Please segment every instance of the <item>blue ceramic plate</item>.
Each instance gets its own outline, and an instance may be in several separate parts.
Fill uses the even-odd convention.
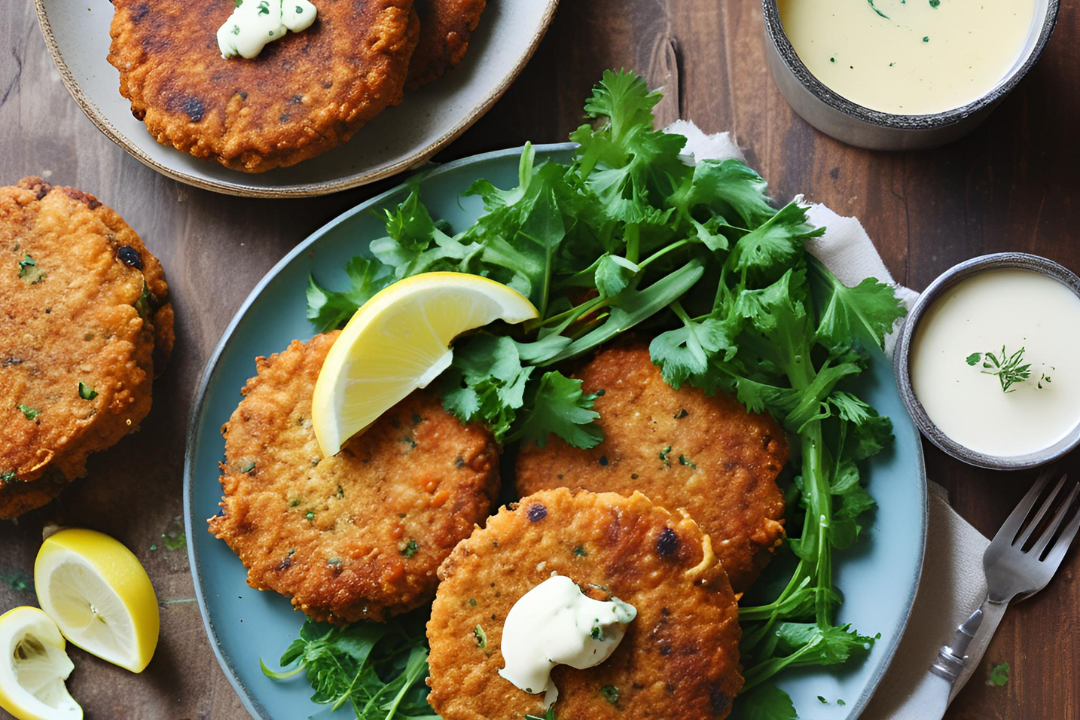
[[[259,669],[260,658],[275,668],[277,658],[296,636],[304,618],[276,593],[255,591],[247,586],[245,569],[227,546],[207,533],[205,520],[217,512],[220,493],[218,464],[225,450],[220,429],[240,400],[240,390],[255,371],[254,358],[282,350],[295,338],[310,338],[313,329],[305,318],[305,288],[309,272],[331,287],[345,287],[344,264],[354,255],[366,253],[368,240],[384,235],[383,223],[370,211],[402,202],[409,190],[400,186],[357,207],[320,229],[279,262],[254,289],[225,332],[204,374],[188,439],[185,473],[185,508],[190,558],[198,601],[210,640],[224,671],[253,717],[270,720],[332,716],[310,700],[310,688],[302,676],[282,683],[268,679]],[[878,356],[861,379],[860,395],[893,420],[896,439],[892,450],[875,457],[869,472],[869,489],[880,505],[859,543],[835,558],[835,577],[846,598],[837,618],[868,634],[882,633],[866,660],[840,669],[811,669],[786,673],[779,682],[804,712],[811,707],[817,720],[840,720],[858,717],[881,679],[897,647],[915,597],[921,571],[927,520],[925,472],[918,435],[904,410],[885,356]],[[487,178],[502,188],[516,185],[519,148],[482,155],[441,166],[420,180],[424,200],[434,217],[448,219],[455,228],[468,227],[482,211],[481,199],[461,195],[476,178]],[[565,144],[537,147],[538,158],[568,159],[573,147]],[[821,694],[833,703],[823,706],[816,698]],[[349,717],[346,708],[332,717]]]

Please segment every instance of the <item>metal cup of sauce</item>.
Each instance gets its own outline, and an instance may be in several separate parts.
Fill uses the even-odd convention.
[[[940,379],[946,383],[961,377],[969,384],[974,377],[983,384],[979,390],[995,396],[983,398],[997,404],[1025,400],[1029,419],[1034,402],[1046,402],[1058,412],[1056,421],[1036,415],[1037,423],[1056,423],[1056,432],[1050,429],[1042,446],[1037,443],[1020,452],[1006,443],[991,438],[989,431],[1001,433],[1005,421],[1022,422],[1021,417],[963,402],[962,394],[957,396],[955,411],[966,414],[974,432],[985,428],[989,435],[967,445],[946,432],[926,410],[931,398],[919,398],[915,355],[926,351],[916,347],[928,334],[920,334],[920,325],[944,320],[944,301],[954,301],[964,282],[980,278],[996,291],[1002,286],[991,284],[1006,277],[1035,273],[1054,282],[1043,284],[1056,299],[1051,307],[1039,306],[1025,316],[1046,325],[1040,332],[1051,333],[1052,345],[1067,341],[1080,344],[1080,278],[1065,267],[1043,257],[1022,253],[1000,253],[977,257],[959,264],[939,276],[914,303],[898,336],[894,356],[894,370],[900,395],[913,421],[926,438],[949,455],[971,465],[996,470],[1020,470],[1040,466],[1057,460],[1080,444],[1080,384],[1080,358],[1056,356],[1049,359],[1031,344],[1037,334],[1025,326],[1023,337],[1026,348],[1034,353],[1022,362],[1030,363],[1030,377],[1021,382],[1028,397],[1004,394],[982,370],[986,351],[998,352],[992,340],[971,347],[963,340],[944,357],[935,358],[933,371],[942,373]],[[1008,335],[1008,318],[993,316],[1002,329],[991,333],[995,339]],[[1010,354],[1019,349],[1014,331],[1012,346],[1001,350]],[[935,410],[940,421],[942,405],[939,398]],[[1051,353],[1066,354],[1059,347]],[[1027,273],[1000,273],[1019,270]],[[982,356],[973,363],[975,353]],[[1069,419],[1075,411],[1075,422]]]
[[[783,26],[777,0],[762,0],[767,60],[772,75],[782,94],[798,115],[822,132],[849,145],[875,150],[915,150],[937,147],[958,139],[978,126],[1007,94],[1012,91],[1041,55],[1047,44],[1057,21],[1060,0],[1034,0],[1034,14],[1018,57],[999,82],[979,97],[958,107],[925,114],[901,114],[871,109],[844,97],[814,76],[795,50]],[[927,3],[936,9],[951,0],[906,0],[912,3]],[[873,1],[858,6],[866,12],[876,12]],[[882,84],[889,83],[887,76],[882,76]]]

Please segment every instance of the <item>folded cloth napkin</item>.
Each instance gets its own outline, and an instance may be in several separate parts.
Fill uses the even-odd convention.
[[[950,507],[945,489],[930,481],[927,547],[919,590],[901,643],[876,693],[861,717],[865,720],[926,720],[923,693],[931,690],[924,682],[940,647],[950,641],[955,630],[984,600],[987,590],[981,559],[989,541]],[[822,204],[809,204],[808,219],[812,224],[826,228],[825,234],[808,242],[808,248],[844,285],[853,286],[870,276],[894,286],[898,297],[909,306],[919,294],[896,284],[858,219],[840,216]],[[697,160],[745,159],[727,132],[708,136],[693,123],[681,119],[664,129],[688,137],[684,152]],[[1003,615],[1004,607],[990,606],[979,631],[969,647],[965,672],[954,685],[953,696],[964,686],[975,669]],[[891,356],[895,333],[887,337],[887,353]]]

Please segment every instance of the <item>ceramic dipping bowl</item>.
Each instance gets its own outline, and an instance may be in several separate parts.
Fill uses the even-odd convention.
[[[1041,56],[1056,24],[1060,0],[1035,0],[1035,18],[1019,58],[1005,77],[984,96],[966,105],[940,113],[921,115],[901,115],[872,110],[852,102],[833,91],[813,76],[794,50],[782,26],[776,0],[762,0],[767,60],[772,75],[782,94],[798,115],[820,131],[849,145],[875,150],[913,150],[933,148],[956,140],[976,128],[1019,82]]]
[[[1023,253],[1007,252],[976,257],[952,267],[932,282],[912,306],[898,335],[893,358],[895,375],[900,395],[908,412],[921,433],[936,446],[951,456],[968,464],[984,468],[1000,470],[1023,470],[1051,463],[1080,445],[1080,424],[1056,443],[1039,451],[1028,454],[1002,457],[977,452],[955,441],[944,433],[930,418],[913,390],[910,369],[913,345],[920,322],[934,303],[959,282],[986,271],[1006,269],[1021,269],[1037,272],[1061,282],[1080,298],[1080,277],[1064,267],[1044,257]]]

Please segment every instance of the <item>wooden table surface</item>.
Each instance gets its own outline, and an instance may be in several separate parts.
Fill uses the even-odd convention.
[[[661,108],[662,121],[690,117],[708,132],[730,130],[779,200],[799,193],[862,221],[898,281],[920,290],[952,264],[976,255],[1013,249],[1042,254],[1080,271],[1080,154],[1074,133],[1080,112],[1079,0],[1063,0],[1058,28],[1042,60],[983,126],[958,143],[936,151],[888,154],[849,148],[818,133],[791,112],[766,71],[760,5],[754,0],[564,0],[547,37],[521,77],[490,112],[435,160],[445,160],[524,143],[561,141],[580,123],[584,98],[606,67],[634,67],[654,85],[672,89]],[[30,0],[5,0],[0,17],[0,185],[31,174],[90,192],[123,215],[165,266],[177,317],[178,347],[168,371],[154,386],[154,408],[138,433],[89,461],[88,474],[49,507],[0,526],[0,608],[35,602],[18,580],[31,569],[45,523],[87,526],[112,534],[135,551],[151,575],[163,605],[161,643],[147,672],[138,677],[72,649],[77,668],[68,684],[92,720],[245,720],[248,716],[213,658],[193,596],[186,552],[165,549],[161,536],[180,513],[185,428],[203,365],[235,310],[262,275],[293,246],[322,224],[386,187],[386,183],[318,199],[289,201],[241,200],[192,188],[153,173],[98,132],[65,91],[44,45]],[[1072,553],[1048,590],[1009,611],[979,671],[949,712],[952,719],[1070,720],[1080,717],[1080,557]],[[1033,479],[1033,473],[1001,474],[964,467],[927,444],[928,476],[947,487],[957,510],[985,534],[992,535]],[[1002,660],[1012,664],[1012,680],[1003,688],[987,686],[988,667]]]

